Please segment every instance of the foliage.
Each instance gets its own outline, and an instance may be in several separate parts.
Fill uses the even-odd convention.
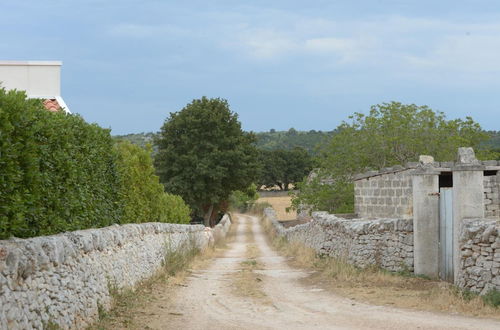
[[[54,234],[59,232],[102,227],[117,223],[152,221],[185,223],[189,221],[189,209],[180,197],[164,193],[163,188],[154,172],[150,152],[128,143],[118,143],[115,147],[109,131],[94,124],[88,124],[80,116],[46,111],[40,100],[28,99],[23,92],[0,90],[0,240],[11,236],[24,237]]]
[[[259,185],[263,185],[269,188],[277,186],[282,190],[288,190],[290,184],[295,184],[303,180],[312,169],[312,157],[303,148],[295,148],[291,150],[274,150],[270,151],[262,150],[260,152],[259,158],[261,165],[261,172],[259,180]]]
[[[482,297],[484,303],[493,307],[499,307],[500,305],[500,291],[496,290],[497,289],[493,289],[483,296]]]
[[[234,209],[238,210],[242,212],[247,212],[252,206],[259,197],[256,185],[252,183],[249,187],[244,190],[233,191],[229,198],[229,205]]]
[[[327,183],[322,182],[322,176],[318,176],[308,181],[306,180],[298,184],[298,191],[291,193],[292,198],[291,207],[292,209],[299,210],[305,205],[312,210],[319,210],[326,211],[330,213],[349,213],[353,212],[354,206],[354,186],[352,181],[344,179],[346,177],[340,177],[335,181],[331,181]]]
[[[276,150],[281,149],[286,150],[290,150],[297,147],[303,148],[313,155],[317,154],[317,147],[322,145],[330,140],[337,131],[329,131],[325,132],[312,130],[308,131],[301,131],[293,130],[294,134],[289,134],[288,131],[277,131],[272,129],[267,132],[259,132],[255,133],[256,139],[255,146],[261,150]],[[152,132],[146,133],[135,133],[131,134],[114,136],[115,139],[129,141],[139,146],[144,147],[155,139],[157,134]],[[481,147],[497,151],[497,156],[500,155],[500,131],[488,131],[489,139],[481,143]],[[156,154],[156,145],[153,149],[153,154]],[[492,159],[496,156],[491,157],[484,157]]]
[[[337,128],[337,133],[325,147],[322,154],[322,165],[339,172],[352,174],[370,168],[381,168],[418,160],[419,154],[433,155],[437,161],[448,161],[456,158],[457,147],[470,146],[475,148],[479,156],[487,152],[479,145],[490,138],[472,118],[448,120],[442,112],[436,112],[426,106],[406,105],[395,102],[372,106],[369,115],[357,113],[350,117],[351,123],[344,122]]]
[[[154,142],[155,137],[156,139],[157,134],[152,132],[147,132],[149,133],[134,133],[123,135],[117,135],[112,137],[117,141],[126,141],[130,142],[135,145],[139,146],[143,148],[149,148],[148,145],[152,145]],[[151,146],[153,147],[152,154],[155,155],[157,151],[154,147],[155,146]]]
[[[249,186],[254,180],[258,174],[257,151],[253,145],[255,138],[253,134],[243,132],[237,114],[231,111],[226,100],[217,98],[211,99],[203,97],[191,102],[180,111],[175,113],[171,113],[161,129],[160,135],[156,142],[159,151],[155,159],[155,164],[161,181],[169,192],[180,195],[191,207],[197,215],[205,214],[205,219],[209,218],[213,207],[228,199],[232,191],[243,189]]]
[[[325,132],[313,130],[307,131],[298,131],[292,128],[287,131],[277,131],[272,129],[268,132],[264,132],[256,133],[257,140],[256,145],[258,149],[265,150],[292,150],[298,147],[303,149],[312,155],[315,151],[315,148],[323,142],[333,136],[334,132]]]
[[[77,115],[67,115],[63,113],[53,113],[46,111],[40,100],[28,99],[23,92],[0,90],[0,238],[8,238],[9,236],[26,237],[49,234],[92,227],[100,227],[120,222],[121,206],[117,198],[119,186],[113,150],[113,142],[108,130],[93,124],[89,124]]]
[[[323,145],[318,160],[320,169],[317,179],[312,182],[304,181],[302,185],[302,191],[294,197],[293,205],[312,205],[314,209],[327,208],[333,212],[346,211],[348,195],[352,195],[352,188],[349,184],[354,174],[373,168],[381,168],[418,160],[419,155],[425,154],[434,156],[437,161],[454,160],[458,147],[467,146],[475,147],[479,158],[489,158],[493,155],[490,150],[482,145],[489,137],[472,118],[447,120],[443,113],[434,111],[427,106],[407,105],[396,102],[373,105],[368,115],[357,113],[349,117],[351,122],[344,122],[336,129],[336,133],[329,142]],[[328,198],[341,202],[328,206]],[[333,187],[323,186],[328,181]],[[344,196],[337,196],[337,194],[347,194]]]
[[[144,149],[125,141],[115,143],[115,150],[117,154],[117,164],[120,180],[119,198],[123,205],[123,214],[121,222],[125,223],[132,222],[155,222],[188,223],[190,219],[190,209],[184,202],[181,197],[165,193],[163,186],[156,175],[151,156],[152,151],[150,146]]]

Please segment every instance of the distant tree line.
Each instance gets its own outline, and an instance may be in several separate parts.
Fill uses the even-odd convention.
[[[453,160],[458,146],[473,146],[481,158],[499,159],[500,143],[500,132],[486,132],[471,118],[448,120],[443,113],[433,110],[426,106],[409,105],[396,102],[385,103],[373,106],[368,114],[355,113],[332,131],[298,131],[292,128],[287,131],[272,130],[255,134],[243,132],[235,114],[231,112],[226,100],[202,98],[194,101],[179,112],[172,114],[166,121],[160,133],[133,134],[116,138],[133,140],[137,143],[145,145],[152,140],[157,154],[155,164],[166,190],[182,195],[197,215],[211,220],[217,210],[224,210],[232,191],[247,192],[251,182],[262,188],[286,190],[293,186],[299,188],[293,199],[294,208],[306,204],[317,210],[325,210],[333,212],[351,212],[353,207],[352,180],[353,174],[364,171],[417,160],[420,154],[431,154],[438,160]],[[237,162],[237,152],[243,155],[248,167]],[[224,125],[234,128],[229,129],[234,135],[216,135],[227,129]],[[232,160],[234,165],[221,161],[226,155]],[[245,180],[236,179],[236,173],[244,173]],[[227,147],[231,143],[236,147],[234,151]],[[218,136],[221,144],[214,140],[214,136]],[[314,174],[306,179],[314,167]]]

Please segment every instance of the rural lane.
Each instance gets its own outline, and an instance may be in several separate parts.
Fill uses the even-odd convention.
[[[415,311],[365,304],[332,294],[317,287],[303,285],[298,279],[309,275],[306,271],[289,267],[284,257],[279,256],[268,244],[258,218],[246,215],[236,215],[237,219],[234,239],[222,256],[215,258],[206,269],[194,271],[188,278],[185,286],[179,287],[167,305],[147,307],[156,311],[147,321],[147,329],[313,329],[496,329],[500,329],[500,322],[490,320],[427,312]],[[254,245],[259,249],[257,260],[259,267],[253,271],[258,274],[259,287],[265,295],[264,299],[243,296],[234,292],[234,276],[241,270],[242,262],[248,261],[248,245]]]

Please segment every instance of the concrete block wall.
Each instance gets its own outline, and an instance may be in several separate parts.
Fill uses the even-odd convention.
[[[313,220],[307,223],[288,228],[284,228],[277,220],[273,209],[267,208],[264,212],[265,221],[270,221],[274,227],[278,235],[284,237],[290,241],[298,241],[324,255],[345,259],[349,263],[361,267],[376,265],[391,271],[413,270],[413,224],[412,219],[375,219],[371,220],[363,219],[345,219],[323,212],[313,212]]]
[[[493,289],[500,290],[500,220],[492,219],[464,219],[460,239],[460,264],[456,283],[459,287],[467,289],[481,294],[485,294]]]
[[[498,173],[497,175],[487,176],[484,177],[484,199],[485,213],[485,217],[490,218],[500,218],[500,176]]]
[[[380,217],[403,218],[407,219],[412,217],[413,210],[412,183],[411,178],[412,168],[393,172],[381,172],[380,174],[358,179],[354,181],[355,185],[355,213],[361,218]]]
[[[98,319],[98,312],[101,307],[106,310],[111,307],[111,299],[110,288],[120,289],[133,287],[153,275],[161,268],[165,255],[170,251],[183,248],[196,247],[202,249],[215,241],[212,230],[201,225],[196,226],[160,223],[145,223],[110,226],[106,228],[85,230],[27,239],[0,240],[0,329],[44,329],[50,323],[58,325],[62,329],[74,328],[79,329],[85,328]],[[218,237],[224,236],[230,224],[230,219],[226,216],[215,230]]]

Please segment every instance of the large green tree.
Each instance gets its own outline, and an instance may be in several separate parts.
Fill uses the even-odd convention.
[[[352,178],[354,174],[370,169],[377,169],[418,160],[419,154],[433,155],[437,161],[454,160],[458,147],[469,146],[475,148],[479,158],[493,158],[497,156],[483,145],[491,137],[471,118],[447,120],[444,113],[433,110],[427,106],[407,105],[397,102],[391,102],[372,106],[368,115],[356,113],[350,117],[348,122],[342,122],[329,142],[323,145],[318,161],[320,165],[317,175],[302,183],[300,192],[294,199],[294,205],[307,204],[315,209],[326,210],[333,212],[345,212],[352,208]]]
[[[202,97],[193,101],[184,107],[181,111],[170,114],[162,127],[156,143],[158,147],[158,153],[154,160],[160,179],[167,191],[182,196],[198,216],[203,216],[207,225],[220,204],[227,200],[232,191],[245,189],[256,179],[258,172],[257,151],[254,145],[255,139],[254,134],[242,131],[237,114],[231,111],[227,101],[223,99]]]
[[[278,186],[282,190],[288,190],[290,184],[295,184],[303,180],[312,168],[312,158],[306,150],[297,147],[291,150],[261,150],[260,153],[261,172],[259,180],[259,184],[268,187]]]

